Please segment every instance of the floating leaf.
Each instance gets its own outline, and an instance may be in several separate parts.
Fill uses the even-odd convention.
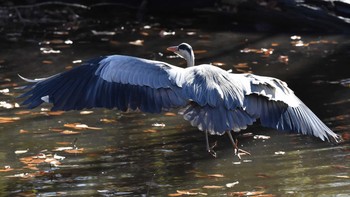
[[[61,145],[68,145],[73,143],[70,142],[56,142],[56,144]]]
[[[10,92],[8,88],[7,88],[0,90],[0,93],[5,94]]]
[[[254,135],[254,137],[252,138],[257,139],[264,139],[262,140],[270,139],[270,136],[262,135]]]
[[[82,115],[86,115],[94,113],[94,111],[81,111],[80,114]]]
[[[33,112],[26,110],[24,111],[19,111],[14,114],[18,115],[23,115],[30,114]]]
[[[336,178],[349,179],[350,179],[350,176],[344,175],[338,175],[340,176],[336,176]]]
[[[56,166],[60,165],[60,162],[55,158],[51,155],[46,155],[43,153],[39,153],[38,155],[25,157],[19,159],[21,162],[27,165],[27,169],[28,168],[32,169],[37,170],[36,166],[39,164],[44,163],[48,163],[52,165]]]
[[[80,132],[68,130],[65,130],[59,133],[67,135],[73,135],[80,134]]]
[[[133,41],[130,41],[129,44],[137,46],[143,46],[144,40],[137,40]]]
[[[56,147],[56,148],[52,150],[54,151],[62,151],[71,150],[75,147]]]
[[[271,178],[271,176],[263,173],[257,173],[256,176],[260,178]]]
[[[209,174],[206,176],[211,177],[218,178],[222,178],[225,176],[222,174]]]
[[[228,183],[227,182],[226,187],[231,188],[240,183],[238,182],[240,181],[234,181],[236,182]]]
[[[7,176],[5,177],[12,178],[22,178],[26,179],[35,177],[35,174],[33,173],[19,173],[21,174],[16,174]]]
[[[257,196],[262,197],[266,195],[268,195],[268,197],[272,197],[275,195],[269,194],[265,194],[265,191],[240,191],[236,192],[231,192],[227,193],[227,196]]]
[[[225,63],[221,62],[212,62],[212,65],[220,67],[225,66]]]
[[[297,41],[293,41],[290,43],[294,46],[299,47],[305,46],[309,46],[309,43],[304,43],[303,41],[299,40]]]
[[[211,174],[203,175],[197,174],[196,177],[201,178],[224,178],[224,175],[222,174]]]
[[[19,133],[22,134],[29,133],[29,131],[28,130],[20,129]]]
[[[143,31],[139,33],[144,36],[149,36],[149,34],[150,33]]]
[[[64,152],[74,154],[80,154],[84,152],[84,148],[77,148],[79,149],[74,149],[64,150]]]
[[[84,129],[97,130],[102,130],[102,128],[95,127],[91,127],[85,124],[77,123],[66,123],[68,124],[64,124],[64,127],[72,128],[80,130]]]
[[[28,149],[24,150],[17,150],[13,153],[18,154],[23,154],[28,152]]]
[[[0,107],[2,107],[6,109],[11,109],[20,107],[19,106],[19,104],[17,103],[8,103],[5,101],[0,101]]]
[[[40,50],[43,54],[57,54],[62,52],[59,50],[54,50],[53,48],[49,47],[41,47]]]
[[[184,195],[180,193],[170,193],[172,194],[168,194],[168,196],[173,197],[180,196]]]
[[[278,57],[278,61],[285,64],[288,64],[289,60],[288,56],[281,55]]]
[[[286,153],[283,151],[278,151],[273,154],[277,155],[284,155]]]
[[[300,40],[301,38],[301,36],[294,35],[290,37],[292,40]]]
[[[175,31],[169,31],[161,30],[159,34],[161,37],[170,36],[171,35],[175,35]]]
[[[53,158],[59,160],[64,160],[66,158],[64,156],[60,156],[56,154],[55,154]]]
[[[182,195],[207,195],[207,193],[197,192],[195,192],[191,190],[177,190],[177,194],[178,193]]]
[[[103,35],[104,36],[112,36],[116,34],[116,32],[112,31],[100,31],[92,30],[90,31],[94,34],[92,35],[101,36]]]
[[[170,112],[168,112],[163,115],[167,116],[177,116],[177,114]]]
[[[233,66],[234,68],[239,69],[244,69],[249,68],[248,63],[238,63],[238,64]]]
[[[49,60],[43,60],[42,63],[45,64],[52,64],[53,62]]]
[[[104,118],[99,120],[102,122],[107,123],[112,123],[117,122],[117,121],[113,119],[108,119]]]
[[[0,169],[0,172],[8,172],[14,170],[14,169],[9,166],[4,166],[4,168]]]
[[[224,188],[224,186],[212,185],[206,185],[201,188],[208,189],[220,189]]]
[[[159,131],[152,129],[146,129],[148,130],[144,130],[143,132],[148,133],[155,133]]]
[[[42,114],[52,116],[57,116],[61,115],[65,113],[64,111],[44,111],[39,114]]]
[[[153,123],[152,126],[157,127],[164,127],[167,126],[163,123]]]

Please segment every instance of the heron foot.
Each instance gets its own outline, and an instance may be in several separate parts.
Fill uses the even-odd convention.
[[[229,136],[229,137],[234,149],[234,155],[238,157],[240,161],[241,159],[241,155],[252,155],[249,152],[242,149],[238,148],[238,141],[236,135],[235,136],[233,139],[232,135],[230,131],[227,131],[227,133]]]
[[[216,158],[217,155],[215,151],[213,150],[215,146],[216,148],[217,144],[217,140],[213,145],[209,147],[210,146],[207,146],[207,150],[212,156]]]
[[[235,148],[234,146],[234,155],[238,157],[239,159],[240,160],[241,160],[241,156],[246,155],[251,155],[250,152],[246,151],[242,149],[240,149],[236,146]]]

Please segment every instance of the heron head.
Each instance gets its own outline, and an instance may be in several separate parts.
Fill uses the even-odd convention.
[[[194,66],[194,54],[192,48],[189,44],[185,43],[181,43],[180,45],[176,46],[172,46],[167,48],[168,51],[171,51],[183,58],[187,61],[187,67]]]

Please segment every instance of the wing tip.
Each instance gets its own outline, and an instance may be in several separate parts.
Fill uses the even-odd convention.
[[[341,143],[345,141],[344,140],[341,135],[335,134],[334,132],[334,134],[326,136],[326,139],[331,143],[336,145]]]

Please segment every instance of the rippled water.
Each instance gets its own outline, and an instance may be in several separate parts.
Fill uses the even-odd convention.
[[[3,41],[0,56],[0,115],[1,119],[0,126],[0,193],[4,195],[80,196],[147,196],[174,196],[189,194],[219,196],[247,196],[264,194],[268,196],[346,196],[350,193],[349,160],[349,142],[335,146],[314,138],[279,132],[254,125],[247,129],[248,134],[240,137],[240,146],[253,154],[244,157],[240,162],[234,155],[227,136],[214,136],[210,138],[211,142],[217,141],[218,158],[214,158],[206,152],[204,134],[191,126],[173,111],[169,113],[157,115],[138,112],[121,113],[115,110],[95,109],[81,112],[73,111],[62,113],[54,113],[46,112],[50,105],[43,105],[39,108],[31,110],[16,105],[22,101],[16,98],[22,91],[15,88],[26,84],[17,77],[18,73],[29,78],[45,77],[78,65],[80,61],[101,55],[114,54],[124,54],[169,62],[176,65],[185,66],[184,61],[165,51],[166,47],[184,42],[190,43],[195,50],[197,64],[209,63],[238,72],[250,72],[282,78],[310,108],[335,131],[348,138],[349,124],[349,107],[350,90],[348,85],[340,84],[339,81],[350,77],[348,72],[350,49],[349,37],[340,35],[305,35],[249,33],[224,30],[210,30],[198,27],[194,28],[168,27],[163,24],[147,24],[123,27],[120,23],[116,27],[84,32],[85,37],[61,30],[53,31],[44,37],[14,42]],[[254,135],[269,135],[271,139],[254,139]],[[73,123],[79,123],[77,128],[68,127]]]

